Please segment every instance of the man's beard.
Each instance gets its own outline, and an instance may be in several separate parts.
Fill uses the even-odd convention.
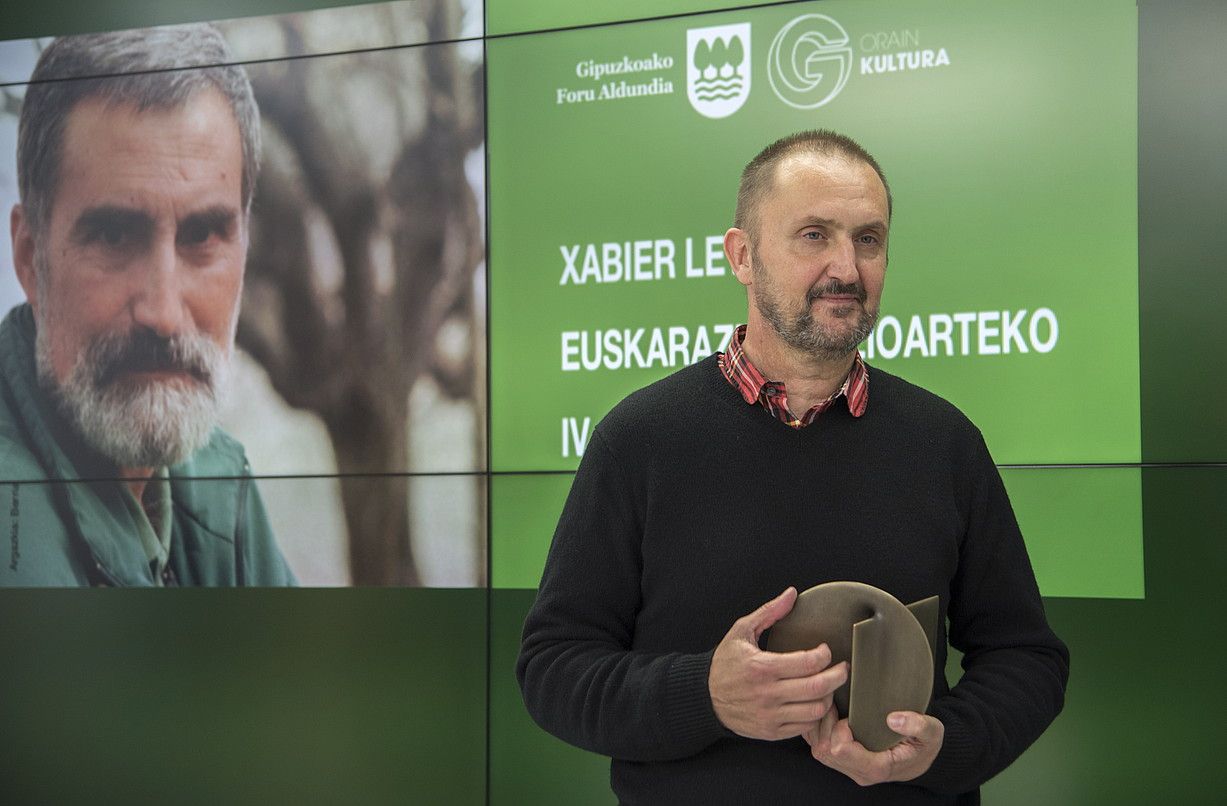
[[[756,308],[784,343],[796,350],[827,361],[847,357],[868,337],[876,321],[878,311],[865,308],[867,295],[860,283],[843,283],[833,280],[812,287],[806,295],[805,306],[801,312],[790,316],[783,311],[774,294],[775,286],[766,276],[766,271],[755,256],[753,293]],[[848,304],[832,312],[841,320],[855,317],[850,327],[831,328],[816,322],[812,314],[814,301],[828,295],[855,295],[859,305]]]
[[[206,443],[218,417],[227,364],[225,352],[210,339],[195,333],[163,337],[143,327],[123,334],[106,334],[92,339],[76,358],[64,382],[57,382],[52,369],[49,326],[37,329],[36,352],[40,382],[52,395],[61,411],[88,445],[123,468],[158,467],[180,463]],[[169,380],[132,377],[129,373],[179,371],[186,376]]]

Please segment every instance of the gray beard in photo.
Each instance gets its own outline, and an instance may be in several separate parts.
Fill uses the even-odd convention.
[[[87,444],[123,468],[153,468],[177,464],[205,445],[218,418],[228,362],[223,350],[207,337],[192,333],[166,338],[146,329],[96,337],[80,352],[63,384],[55,382],[46,328],[39,328],[36,340],[36,354],[40,381]],[[167,381],[131,380],[127,372],[173,370],[187,372],[190,378]]]

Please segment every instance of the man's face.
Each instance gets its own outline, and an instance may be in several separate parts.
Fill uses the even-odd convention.
[[[748,286],[752,302],[751,321],[757,318],[780,341],[797,351],[829,360],[847,356],[869,335],[878,313],[887,263],[888,205],[885,187],[870,165],[837,157],[802,153],[785,158],[777,168],[773,185],[758,207],[749,239],[750,272],[738,272],[739,279]]]
[[[67,117],[58,184],[44,234],[31,233],[18,214],[13,215],[16,252],[31,253],[35,271],[18,269],[35,310],[40,373],[89,443],[125,468],[178,462],[204,443],[215,419],[219,383],[232,347],[247,245],[241,193],[242,153],[237,123],[223,95],[208,89],[175,108],[146,110],[86,98]]]

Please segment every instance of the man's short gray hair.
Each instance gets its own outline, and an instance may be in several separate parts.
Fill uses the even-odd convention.
[[[228,46],[218,30],[209,24],[187,25],[61,37],[53,41],[40,56],[30,80],[20,112],[17,159],[19,189],[22,204],[31,227],[38,233],[47,226],[58,183],[66,122],[75,104],[87,98],[98,98],[109,103],[134,105],[140,110],[177,108],[198,92],[212,88],[220,91],[232,108],[241,136],[243,165],[241,182],[243,209],[249,211],[259,169],[261,144],[259,113],[245,69],[233,63]]]
[[[873,169],[881,181],[886,192],[889,218],[893,211],[893,197],[885,175],[875,158],[854,140],[847,136],[827,129],[818,129],[799,132],[776,140],[753,158],[743,171],[739,186],[734,222],[734,227],[751,232],[757,225],[757,213],[763,199],[774,185],[776,168],[787,158],[797,153],[810,153],[825,156],[838,156],[851,161],[865,163]]]

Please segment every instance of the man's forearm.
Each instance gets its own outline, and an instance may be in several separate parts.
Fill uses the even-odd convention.
[[[1067,658],[1060,650],[1050,647],[1022,647],[965,657],[965,675],[949,694],[936,700],[928,710],[945,725],[945,737],[943,747],[930,769],[913,782],[938,792],[953,793],[968,791],[981,785],[1012,763],[1040,736],[1061,710],[1068,671]]]
[[[707,689],[710,653],[700,655],[676,653],[645,653],[623,650],[599,642],[538,640],[528,632],[517,669],[526,706],[540,726],[563,740],[594,752],[632,761],[662,761],[690,756],[728,734],[716,718]]]

